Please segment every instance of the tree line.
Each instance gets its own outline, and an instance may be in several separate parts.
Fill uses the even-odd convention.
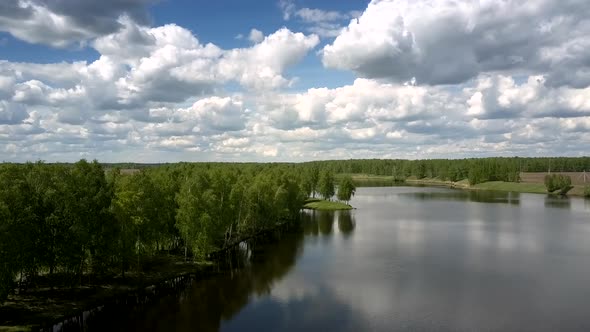
[[[388,159],[361,159],[318,161],[303,163],[301,167],[316,167],[323,170],[328,170],[335,174],[344,173],[357,173],[392,176],[397,180],[402,181],[412,176],[419,179],[426,178],[436,178],[456,182],[467,178],[471,185],[489,181],[497,181],[518,182],[520,172],[575,172],[590,171],[590,157],[565,157],[543,158],[501,157],[491,158],[449,159],[414,160]]]

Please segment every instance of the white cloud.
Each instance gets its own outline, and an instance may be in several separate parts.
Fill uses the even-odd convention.
[[[244,114],[245,110],[243,106],[243,102],[237,97],[232,98],[228,97],[223,98],[217,97],[211,97],[196,101],[191,107],[177,110],[180,122],[195,121],[196,126],[198,127],[197,131],[205,134],[209,131],[224,132],[238,131],[244,128]]]
[[[45,44],[55,47],[65,47],[75,43],[82,43],[99,36],[113,33],[121,27],[119,19],[125,17],[141,23],[147,22],[146,6],[153,1],[149,0],[128,1],[122,0],[90,1],[72,1],[68,0],[54,1],[28,0],[11,0],[0,3],[0,31],[6,31],[15,37],[31,43],[38,43]]]
[[[26,110],[22,105],[0,101],[0,124],[16,124],[20,123],[28,117],[28,114]]]
[[[224,84],[234,81],[251,90],[279,88],[290,84],[291,79],[282,76],[285,70],[295,64],[317,45],[319,39],[313,35],[308,36],[283,28],[265,37],[259,42],[247,48],[224,50],[213,44],[203,44],[189,31],[174,24],[151,28],[141,27],[128,20],[122,20],[123,28],[116,33],[99,38],[92,44],[101,55],[97,60],[91,63],[84,62],[41,64],[0,61],[0,98],[11,99],[22,104],[42,106],[60,106],[59,111],[64,114],[61,118],[70,122],[83,122],[88,112],[64,109],[67,105],[90,110],[114,110],[125,109],[131,111],[148,107],[152,104],[183,102],[188,99],[208,96],[222,88]]]
[[[358,17],[360,13],[355,11],[347,12],[341,12],[333,10],[325,10],[314,8],[308,8],[306,7],[298,9],[294,2],[282,0],[278,3],[283,11],[283,19],[288,20],[292,17],[296,18],[305,25],[305,30],[321,37],[333,38],[339,35],[344,26],[350,19]]]
[[[571,1],[565,4],[553,0],[530,2],[514,0],[504,1],[493,1],[373,0],[358,20],[353,20],[331,44],[325,46],[322,53],[323,64],[328,67],[351,70],[363,77],[385,79],[402,83],[415,78],[419,84],[454,84],[464,82],[483,73],[509,73],[513,75],[545,75],[549,85],[589,86],[590,80],[583,73],[590,72],[590,56],[584,50],[590,43],[590,9],[585,1]],[[577,75],[567,74],[582,71]]]
[[[274,88],[287,85],[291,82],[284,78],[281,74],[286,68],[293,65],[298,62],[312,49],[319,43],[318,37],[314,35],[307,36],[301,33],[294,33],[284,27],[274,33],[265,37],[261,42],[254,45],[251,48],[230,50],[225,53],[219,62],[218,68],[220,76],[226,79],[232,78],[237,80],[241,85],[254,89]]]
[[[325,11],[320,9],[302,8],[295,12],[296,16],[305,22],[314,22],[316,23],[321,22],[343,20],[351,18],[348,14],[341,13],[337,11]]]
[[[249,40],[254,43],[259,43],[264,40],[264,34],[259,30],[252,28],[249,34],[248,40]]]
[[[29,81],[18,84],[40,88],[41,94],[26,93],[27,98],[1,103],[0,147],[8,158],[36,157],[77,159],[82,152],[112,160],[127,160],[126,156],[155,162],[164,157],[183,160],[298,160],[337,158],[392,158],[457,157],[493,155],[531,155],[560,153],[570,155],[584,154],[585,147],[579,143],[588,137],[587,130],[590,116],[586,89],[544,87],[542,78],[534,76],[518,82],[507,76],[483,76],[462,90],[446,88],[385,83],[366,79],[358,79],[352,84],[336,88],[313,88],[301,93],[273,91],[198,97],[191,104],[167,103],[135,111],[130,109],[82,111],[67,104],[65,100],[75,100],[84,105],[92,105],[88,95],[76,96],[76,90],[53,88]],[[22,154],[9,154],[16,148]],[[474,110],[477,98],[480,108]]]
[[[554,88],[547,86],[544,76],[531,76],[523,83],[517,84],[511,76],[483,76],[478,79],[475,87],[466,89],[466,93],[472,94],[468,101],[469,108],[467,114],[479,118],[511,118],[515,117],[534,118],[548,117],[563,118],[586,116],[590,116],[590,87],[582,89],[575,89],[564,87]]]
[[[296,10],[296,7],[293,1],[294,0],[279,0],[278,4],[283,14],[283,19],[285,20],[289,20]]]

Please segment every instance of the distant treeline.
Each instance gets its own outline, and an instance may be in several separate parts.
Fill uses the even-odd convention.
[[[456,181],[467,179],[471,185],[489,181],[498,181],[519,182],[519,172],[580,172],[585,170],[590,171],[590,157],[582,157],[574,158],[566,157],[544,158],[523,158],[519,157],[503,158],[497,158],[447,159],[417,160],[403,160],[369,159],[320,161],[303,163],[304,166],[313,166],[336,173],[357,173],[392,176],[401,181],[413,176],[419,179],[426,178],[438,178],[442,180]]]

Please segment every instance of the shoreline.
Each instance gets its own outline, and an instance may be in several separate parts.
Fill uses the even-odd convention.
[[[11,319],[0,322],[0,331],[59,331],[65,328],[83,330],[84,325],[102,312],[110,310],[114,307],[121,308],[126,305],[132,306],[145,304],[163,294],[175,291],[180,279],[200,280],[214,274],[213,264],[201,262],[197,263],[185,263],[182,255],[163,255],[159,257],[164,262],[157,266],[152,266],[149,271],[129,273],[125,278],[114,275],[100,278],[94,275],[84,277],[96,278],[94,282],[87,281],[83,286],[70,287],[63,285],[56,285],[47,280],[38,282],[37,287],[11,295],[0,308],[0,315]]]
[[[332,201],[317,199],[308,199],[304,205],[303,205],[302,209],[325,211],[349,210],[355,209],[351,205],[337,201]]]
[[[439,180],[439,179],[428,178],[426,179],[406,179],[405,183],[416,185],[436,186],[440,186],[457,189],[476,191],[495,191],[512,192],[538,194],[551,195],[558,195],[556,194],[547,192],[544,184],[540,183],[491,181],[480,183],[472,186],[468,184],[467,180],[463,180],[455,182]],[[579,185],[574,185],[572,189],[568,192],[566,196],[571,196],[584,198],[584,187]]]
[[[223,253],[235,248],[237,243],[231,243],[226,247],[209,254],[211,260],[200,262],[185,262],[182,254],[164,254],[157,257],[158,265],[145,267],[142,272],[130,272],[123,279],[117,275],[111,275],[100,280],[96,275],[85,275],[85,278],[94,278],[95,282],[89,281],[82,286],[70,287],[62,285],[57,286],[46,280],[45,283],[39,282],[37,287],[12,295],[0,308],[0,316],[12,318],[0,322],[0,331],[60,331],[64,329],[78,331],[85,330],[88,325],[100,320],[101,317],[120,311],[130,311],[137,310],[167,294],[178,291],[190,281],[198,281],[223,273]],[[240,242],[259,238],[264,240],[270,238],[269,233],[284,231],[292,232],[293,222],[285,221],[275,226],[244,238]]]

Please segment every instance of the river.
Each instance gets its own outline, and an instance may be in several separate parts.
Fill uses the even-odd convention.
[[[351,203],[357,210],[340,212],[304,212],[302,232],[284,235],[278,243],[253,246],[243,267],[203,281],[198,281],[177,297],[164,298],[141,314],[117,324],[112,329],[156,331],[492,331],[590,331],[590,202],[579,198],[560,198],[531,194],[461,191],[443,188],[401,187],[359,188]]]

